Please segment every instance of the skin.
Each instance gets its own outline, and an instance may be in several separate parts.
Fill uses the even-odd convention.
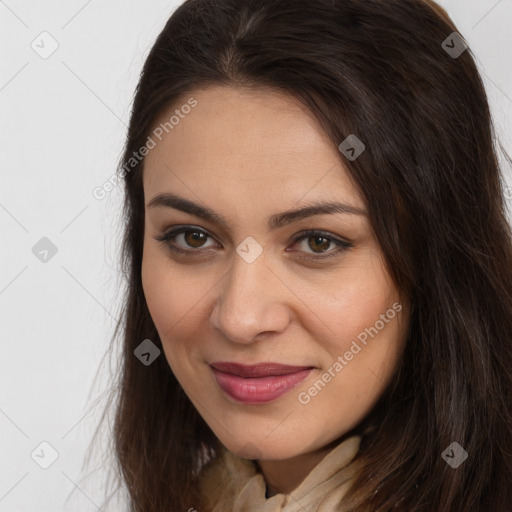
[[[365,210],[363,199],[344,166],[344,158],[309,112],[294,97],[266,88],[239,89],[223,85],[195,91],[160,116],[154,126],[164,121],[191,96],[199,103],[146,155],[144,167],[145,223],[142,280],[148,307],[163,344],[166,359],[189,398],[221,442],[234,454],[257,459],[270,495],[291,492],[335,445],[364,419],[389,384],[403,350],[409,309],[390,278],[367,215],[341,213],[317,215],[299,220],[274,230],[268,230],[267,217],[283,211],[300,208],[314,200],[335,201]],[[215,361],[234,361],[246,364],[269,362],[315,367],[314,371],[291,391],[270,403],[247,405],[232,399],[220,389],[208,364]],[[299,392],[306,392],[348,349],[360,333],[374,324],[397,301],[403,307],[325,387],[305,405],[298,400]],[[154,197],[168,191],[208,207],[226,218],[227,227],[169,207],[147,206]],[[175,226],[187,225],[192,233],[177,235],[173,244],[192,253],[188,256],[174,254],[165,243],[155,240]],[[251,264],[238,255],[235,249],[250,235],[264,250]],[[310,229],[326,231],[332,238],[318,240],[318,234],[294,243],[297,234]],[[348,241],[353,247],[339,251],[334,257],[316,261],[309,257],[337,252],[336,238]],[[197,227],[207,231],[208,237],[198,238]]]

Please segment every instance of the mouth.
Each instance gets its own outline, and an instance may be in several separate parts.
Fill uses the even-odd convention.
[[[281,397],[306,378],[315,368],[310,366],[293,366],[276,363],[261,363],[253,365],[247,365],[231,362],[217,362],[209,364],[220,388],[230,397],[238,402],[249,404],[267,403]]]

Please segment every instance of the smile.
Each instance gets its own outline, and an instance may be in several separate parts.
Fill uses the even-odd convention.
[[[270,363],[257,364],[249,366],[236,363],[211,363],[211,367],[216,380],[220,388],[229,396],[236,401],[247,404],[267,403],[281,397],[306,378],[314,368],[305,366],[300,367]]]

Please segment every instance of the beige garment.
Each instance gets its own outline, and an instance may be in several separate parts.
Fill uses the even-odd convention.
[[[266,499],[266,484],[254,461],[236,456],[224,448],[221,455],[205,467],[200,482],[201,493],[205,497],[212,512],[345,512],[340,508],[336,508],[347,489],[352,472],[349,464],[355,457],[359,449],[361,437],[356,435],[346,439],[332,450],[318,463],[297,488],[289,494],[278,493]]]

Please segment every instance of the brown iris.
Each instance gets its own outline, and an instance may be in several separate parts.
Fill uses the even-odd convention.
[[[322,251],[322,249],[326,250],[329,246],[331,242],[328,238],[321,236],[313,236],[308,238],[308,244],[311,249],[314,250],[314,248],[310,241],[313,240],[316,245],[318,242],[318,246],[322,246],[324,247],[319,247],[321,250],[319,251],[313,251],[316,252],[322,252]],[[323,243],[318,241],[322,241],[323,239]]]
[[[186,243],[193,247],[197,248],[202,246],[202,241],[203,243],[207,239],[207,235],[203,233],[199,232],[190,231],[186,231],[185,233],[184,231],[184,236]]]

